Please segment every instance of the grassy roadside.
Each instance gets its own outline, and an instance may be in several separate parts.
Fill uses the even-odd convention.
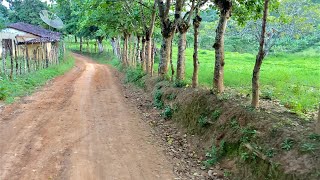
[[[11,81],[7,78],[0,78],[0,100],[4,100],[7,103],[12,103],[16,97],[19,97],[27,95],[32,93],[38,87],[43,85],[49,80],[55,77],[63,74],[69,70],[74,66],[74,59],[71,55],[70,53],[66,53],[64,60],[60,65],[56,65],[49,67],[50,68],[40,70],[23,76],[17,77],[12,81]]]

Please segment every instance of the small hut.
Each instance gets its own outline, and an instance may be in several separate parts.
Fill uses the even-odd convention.
[[[58,62],[59,50],[60,33],[51,31],[38,26],[33,25],[21,22],[8,25],[6,28],[0,31],[0,57],[4,56],[6,57],[9,55],[16,57],[14,58],[20,57],[31,60],[40,61],[45,60],[47,65],[51,62]]]

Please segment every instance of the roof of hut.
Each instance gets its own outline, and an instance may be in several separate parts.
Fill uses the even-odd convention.
[[[19,23],[14,23],[7,26],[8,28],[12,28],[17,30],[32,34],[41,37],[36,39],[30,40],[31,44],[33,42],[52,42],[59,41],[60,39],[60,33],[48,30],[41,27],[21,22],[17,22]]]

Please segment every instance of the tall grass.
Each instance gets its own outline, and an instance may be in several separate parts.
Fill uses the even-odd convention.
[[[64,61],[61,62],[61,64],[52,66],[48,68],[33,72],[24,76],[20,76],[16,77],[13,81],[11,81],[6,77],[0,77],[0,100],[4,100],[8,103],[12,103],[16,97],[24,96],[29,94],[33,92],[38,87],[43,85],[49,80],[55,77],[63,74],[74,66],[74,59],[69,52],[64,56]]]

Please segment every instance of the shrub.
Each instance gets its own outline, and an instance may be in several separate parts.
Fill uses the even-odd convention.
[[[169,106],[165,107],[164,111],[162,113],[163,117],[167,120],[172,118],[173,113],[173,109]]]
[[[129,68],[126,70],[125,77],[125,83],[133,83],[138,86],[143,88],[144,86],[145,88],[145,82],[141,79],[146,75],[141,68]]]
[[[176,98],[176,94],[172,93],[167,97],[167,99],[172,101],[173,100]]]
[[[212,114],[212,118],[213,120],[217,120],[220,116],[222,112],[220,111],[222,110],[219,109],[215,110]]]
[[[188,84],[184,81],[180,81],[182,80],[178,81],[175,81],[174,86],[175,87],[180,88],[188,86],[186,85]]]
[[[292,139],[288,138],[284,140],[282,144],[281,142],[281,148],[288,151],[291,150],[294,144],[294,140]]]
[[[209,123],[209,122],[207,117],[205,116],[200,116],[199,120],[198,118],[198,123],[200,127],[204,127],[210,124]]]
[[[164,105],[164,103],[162,101],[163,92],[159,89],[158,89],[154,92],[153,96],[154,102],[154,106],[158,108],[158,109],[162,109]]]
[[[8,95],[7,89],[5,87],[1,87],[0,85],[0,100],[5,100]]]
[[[224,156],[225,156],[226,153],[225,142],[223,139],[220,143],[219,147],[217,147],[214,145],[213,144],[210,151],[206,153],[207,160],[203,162],[206,168],[207,166],[207,168],[214,165]]]

